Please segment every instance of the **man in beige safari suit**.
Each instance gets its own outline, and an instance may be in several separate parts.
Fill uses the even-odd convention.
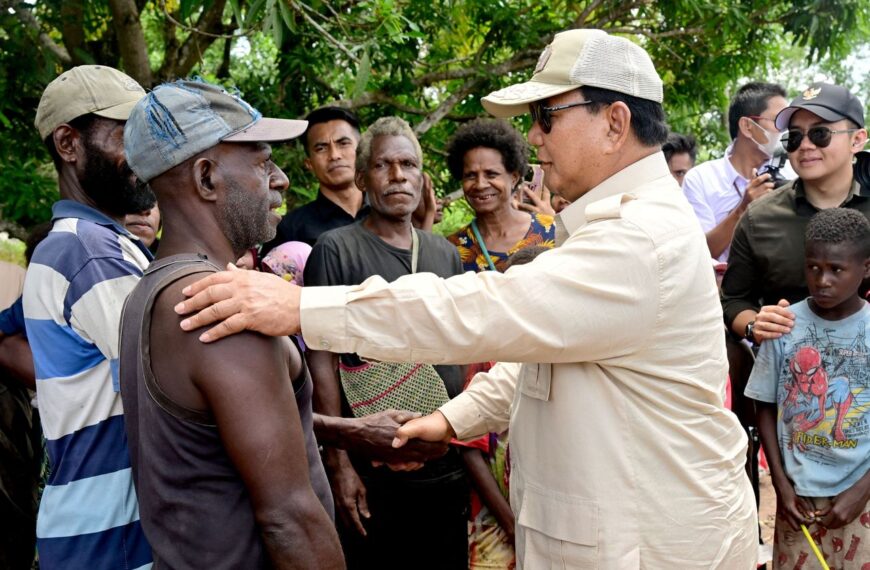
[[[563,568],[640,569],[678,568],[744,570],[754,568],[757,548],[756,510],[744,467],[746,438],[736,419],[723,405],[727,367],[721,311],[704,235],[659,149],[666,138],[661,82],[647,53],[633,42],[595,30],[574,30],[558,34],[542,55],[532,80],[490,94],[482,100],[489,113],[505,117],[530,111],[534,120],[528,139],[536,147],[549,187],[573,203],[560,214],[561,246],[505,273],[470,273],[444,280],[428,274],[409,275],[389,284],[375,277],[356,287],[300,288],[254,272],[223,272],[193,285],[177,311],[184,314],[214,305],[181,323],[189,331],[222,319],[200,337],[207,343],[247,327],[277,336],[301,330],[309,346],[383,360],[431,362],[512,361],[477,377],[466,391],[431,415],[399,428],[396,446],[413,437],[434,440],[511,430],[511,504],[517,518],[516,541],[518,564],[527,569]]]

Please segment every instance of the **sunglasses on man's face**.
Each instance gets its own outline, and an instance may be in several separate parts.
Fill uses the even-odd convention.
[[[551,119],[551,114],[555,112],[575,107],[591,104],[593,101],[581,101],[562,105],[550,106],[546,106],[538,102],[530,103],[530,113],[533,121],[538,123],[540,127],[545,134],[549,134],[552,128]]]
[[[803,140],[804,136],[808,137],[811,143],[819,148],[824,148],[829,146],[832,139],[832,135],[850,133],[854,132],[861,129],[855,129],[833,130],[824,126],[813,126],[805,133],[797,129],[790,129],[786,135],[781,140],[787,152],[791,153],[797,151]]]

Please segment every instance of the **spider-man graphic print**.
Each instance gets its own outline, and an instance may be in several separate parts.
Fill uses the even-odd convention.
[[[815,316],[805,301],[790,307],[796,316],[794,330],[782,338],[762,343],[746,392],[747,396],[758,400],[777,404],[777,432],[784,465],[799,495],[811,497],[833,496],[855,483],[870,468],[870,416],[866,413],[870,407],[870,349],[866,333],[870,319],[870,305],[853,315],[839,321],[827,321]]]

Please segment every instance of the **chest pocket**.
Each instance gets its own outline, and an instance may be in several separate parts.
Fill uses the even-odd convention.
[[[552,364],[524,364],[520,372],[520,388],[522,393],[527,396],[535,399],[547,401],[550,399],[550,395],[552,376]]]

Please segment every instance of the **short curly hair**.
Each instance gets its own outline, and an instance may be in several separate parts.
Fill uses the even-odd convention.
[[[355,168],[357,172],[364,172],[368,168],[371,155],[371,148],[374,138],[382,136],[402,136],[408,139],[412,144],[421,169],[423,160],[422,150],[418,140],[413,130],[405,120],[395,116],[386,116],[378,119],[361,136],[357,149]]]
[[[848,243],[853,245],[860,256],[864,258],[870,257],[870,222],[863,213],[849,208],[832,208],[823,210],[813,216],[808,225],[805,236],[805,243],[822,243],[831,244]]]
[[[476,119],[461,126],[447,143],[447,163],[451,174],[457,181],[462,179],[464,164],[464,158],[467,152],[476,148],[489,148],[499,152],[506,171],[510,173],[518,172],[521,178],[525,175],[528,168],[529,148],[522,135],[506,121],[497,119]]]

